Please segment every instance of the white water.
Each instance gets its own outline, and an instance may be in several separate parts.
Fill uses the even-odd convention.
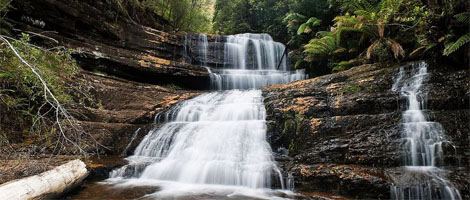
[[[442,144],[448,142],[445,138],[444,130],[440,124],[436,122],[428,121],[424,113],[426,98],[427,94],[423,85],[426,81],[428,76],[427,69],[427,63],[424,62],[412,63],[409,69],[401,68],[391,90],[400,92],[400,96],[406,99],[407,107],[402,116],[402,128],[403,149],[405,152],[405,173],[410,175],[423,176],[421,183],[406,187],[394,186],[391,187],[392,198],[397,199],[461,199],[459,192],[449,181],[442,176],[446,172],[438,167],[443,165],[443,157]]]
[[[227,41],[224,46],[224,68],[213,73],[211,81],[212,87],[219,90],[236,89],[250,89],[257,88],[268,85],[286,83],[307,78],[303,70],[288,71],[287,64],[287,56],[282,57],[285,47],[283,44],[273,41],[271,37],[267,34],[256,34],[247,33],[230,36],[228,36]]]
[[[207,60],[208,41],[206,36],[198,36],[199,56],[205,59],[200,63],[210,72],[214,90],[220,90],[224,89],[229,91],[219,91],[201,95],[195,98],[180,103],[164,113],[159,113],[155,118],[156,122],[164,119],[165,123],[162,127],[151,130],[145,137],[136,149],[133,156],[127,158],[129,164],[111,173],[111,180],[120,180],[124,179],[136,184],[144,182],[159,183],[162,188],[155,196],[169,194],[173,195],[182,194],[209,193],[223,196],[237,194],[241,191],[250,191],[251,196],[257,198],[274,198],[270,189],[277,185],[279,189],[294,189],[292,176],[288,178],[288,187],[284,187],[284,179],[273,158],[270,146],[266,140],[266,113],[261,92],[257,87],[277,83],[286,83],[290,81],[303,79],[307,76],[301,71],[293,73],[286,71],[286,64],[285,59],[280,70],[274,69],[280,58],[285,46],[272,40],[270,36],[265,34],[244,34],[229,37],[225,46],[225,60],[224,69],[213,71],[206,66]],[[256,67],[248,67],[249,55],[256,57]]]

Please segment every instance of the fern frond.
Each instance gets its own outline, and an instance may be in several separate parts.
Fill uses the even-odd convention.
[[[369,46],[366,53],[366,58],[369,59],[371,58],[372,53],[375,49],[379,43],[380,41],[381,40],[377,40]]]
[[[394,54],[395,59],[397,59],[400,57],[398,56],[405,57],[405,52],[402,46],[397,42],[391,39],[389,39],[387,40],[391,43],[391,47],[392,51]]]
[[[322,20],[319,19],[314,17],[311,17],[306,23],[313,25],[311,26],[316,26],[320,25]]]
[[[443,55],[448,56],[456,51],[461,47],[467,43],[470,42],[470,33],[466,33],[468,34],[463,35],[456,41],[455,42],[448,45],[446,47],[444,51]]]
[[[322,38],[320,37],[324,37],[332,33],[328,31],[320,31],[316,33],[316,36]]]
[[[298,35],[302,34],[305,30],[307,26],[307,24],[305,23],[301,25],[300,26],[297,32]]]
[[[470,11],[466,12],[465,12],[454,15],[454,16],[458,22],[462,23],[463,24],[469,24],[470,22]]]

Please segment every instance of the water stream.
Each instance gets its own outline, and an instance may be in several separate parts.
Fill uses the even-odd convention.
[[[108,181],[125,185],[158,185],[161,190],[149,196],[157,198],[182,198],[195,195],[215,195],[219,198],[231,197],[239,195],[252,198],[277,198],[280,190],[288,193],[286,189],[293,189],[293,177],[283,177],[274,160],[270,146],[266,140],[266,113],[261,92],[257,88],[262,86],[279,83],[285,83],[306,78],[303,71],[287,72],[286,60],[282,62],[280,69],[276,69],[285,47],[281,44],[273,41],[268,34],[243,34],[233,36],[228,36],[224,52],[224,65],[222,69],[212,69],[207,66],[208,42],[207,36],[201,35],[198,40],[198,55],[203,58],[201,65],[206,68],[210,74],[212,85],[214,91],[180,103],[169,110],[156,116],[156,121],[165,121],[164,125],[149,132],[135,150],[134,155],[127,158],[129,164],[112,172]]]
[[[427,94],[424,85],[428,77],[427,66],[426,62],[411,63],[409,67],[401,67],[394,84],[392,90],[399,92],[401,97],[405,99],[406,105],[406,109],[402,115],[402,146],[405,153],[404,158],[404,173],[398,182],[398,184],[391,187],[391,195],[393,199],[461,199],[459,192],[445,177],[446,170],[439,168],[444,166],[442,144],[449,143],[446,139],[443,128],[439,123],[430,121],[425,114]]]

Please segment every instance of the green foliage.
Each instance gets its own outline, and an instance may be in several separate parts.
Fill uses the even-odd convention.
[[[338,37],[336,37],[337,32],[320,32],[317,34],[320,38],[314,38],[307,44],[305,46],[304,54],[305,52],[306,54],[305,60],[308,62],[312,62],[324,59],[335,57],[340,54],[346,51],[347,50],[339,45]]]
[[[13,41],[12,43],[20,52],[23,58],[36,64],[35,66],[44,78],[46,82],[50,84],[49,86],[60,102],[66,103],[71,101],[72,97],[68,93],[69,88],[65,84],[63,78],[70,79],[74,76],[78,69],[73,58],[72,60],[69,51],[62,50],[53,52],[46,52],[37,48],[28,45],[30,40],[30,36],[24,33],[19,41]],[[45,94],[39,79],[31,72],[29,68],[25,67],[21,62],[5,44],[1,43],[0,53],[2,61],[2,72],[4,75],[3,79],[7,79],[8,81],[17,83],[18,89],[24,92],[33,102],[37,98],[42,98]]]
[[[211,21],[213,10],[213,5],[212,0],[144,0],[140,2],[144,7],[153,10],[157,14],[161,16],[165,19],[169,21],[171,25],[174,30],[179,30],[195,32],[211,32],[212,25]]]
[[[358,86],[352,85],[348,87],[347,90],[349,93],[357,93],[363,90],[362,89],[362,88]]]
[[[448,56],[453,53],[466,44],[470,42],[470,33],[468,33],[466,34],[461,36],[458,40],[454,42],[449,44],[445,49],[443,55]]]
[[[454,42],[449,43],[444,50],[443,55],[448,56],[453,53],[460,49],[461,47],[470,42],[470,33],[467,33],[461,36]],[[469,23],[470,25],[470,12],[462,12],[464,13],[460,13],[454,16],[459,23],[468,25]]]
[[[50,122],[46,122],[42,117],[49,114],[55,114],[50,112],[50,108],[44,103],[49,95],[45,92],[42,84],[39,78],[33,73],[29,67],[25,66],[5,43],[0,42],[0,124],[8,124],[8,128],[0,125],[0,132],[4,132],[13,127],[21,127],[27,130],[31,127],[32,132],[36,131],[41,132],[48,131],[51,126]],[[51,91],[60,103],[64,104],[71,103],[74,98],[73,91],[75,89],[68,85],[65,80],[71,81],[76,75],[78,68],[74,60],[70,55],[70,51],[65,50],[47,51],[36,48],[29,44],[30,36],[23,33],[20,40],[11,40],[10,42],[25,60],[32,64],[35,69],[42,77]],[[36,123],[37,119],[41,122]]]
[[[11,4],[10,4],[12,0],[0,0],[0,34],[8,34],[8,28],[12,27],[11,26],[11,24],[7,22],[4,18],[5,18],[5,16],[9,10],[10,8],[11,10]]]
[[[353,66],[358,64],[357,60],[350,60],[348,61],[342,61],[337,64],[332,68],[332,72],[338,72],[343,71],[349,69]]]
[[[297,34],[299,35],[303,33],[308,33],[312,32],[313,27],[319,26],[321,24],[321,20],[314,17],[311,17],[308,21],[300,25],[299,30],[298,28]]]
[[[353,11],[360,10],[369,10],[374,9],[374,7],[381,1],[379,0],[329,0],[330,6],[332,7],[339,8],[342,13],[355,12]]]
[[[378,62],[400,62],[406,60],[429,58],[439,58],[442,54],[447,55],[454,53],[469,43],[468,32],[470,17],[468,13],[469,3],[457,0],[430,1],[426,0],[308,0],[262,0],[258,1],[248,0],[217,0],[215,9],[214,30],[219,33],[230,34],[245,32],[266,32],[272,35],[274,39],[289,44],[289,55],[295,63],[295,69],[306,68],[310,75],[317,75],[344,70],[358,64]],[[469,60],[461,58],[462,54],[451,57],[455,60]],[[345,60],[355,60],[350,62]]]
[[[470,22],[470,12],[465,12],[457,14],[453,17],[455,17],[457,21],[463,24],[467,24],[467,26]]]
[[[261,0],[257,1],[249,0],[217,0],[215,6],[215,12],[213,20],[214,24],[214,32],[221,34],[235,34],[247,32],[253,32],[257,33],[266,32],[272,35],[276,40],[280,40],[284,42],[284,40],[287,36],[287,31],[282,23],[284,18],[288,11],[287,1],[271,0]]]

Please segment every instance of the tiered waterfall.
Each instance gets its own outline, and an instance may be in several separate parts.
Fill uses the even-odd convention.
[[[282,176],[273,158],[270,146],[266,140],[266,113],[261,92],[258,87],[271,84],[285,83],[306,78],[305,74],[301,71],[291,72],[287,70],[286,58],[281,59],[285,46],[273,41],[268,34],[243,34],[230,36],[226,40],[224,54],[224,67],[216,69],[206,66],[208,43],[207,36],[199,36],[198,47],[198,52],[204,60],[200,64],[210,72],[213,89],[217,91],[201,95],[193,99],[185,101],[167,111],[156,115],[156,121],[165,121],[163,126],[150,131],[136,149],[133,156],[128,157],[129,164],[111,173],[112,178],[167,181],[197,185],[237,186],[254,189],[259,188],[272,188],[274,184],[284,187]]]

